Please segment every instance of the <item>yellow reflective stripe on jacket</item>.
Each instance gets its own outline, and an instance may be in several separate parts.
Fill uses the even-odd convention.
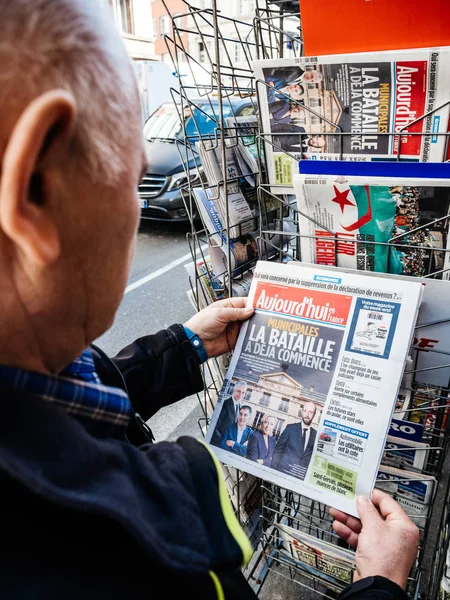
[[[234,512],[226,486],[220,463],[215,455],[208,445],[201,440],[198,440],[205,446],[212,457],[218,473],[219,492],[219,496],[223,515],[228,528],[239,546],[243,555],[242,567],[246,566],[250,560],[253,554],[253,550],[249,540],[238,520]]]
[[[209,573],[213,581],[213,583],[216,589],[217,595],[217,599],[220,600],[225,600],[225,597],[221,583],[219,579],[216,574],[212,571],[209,572]]]

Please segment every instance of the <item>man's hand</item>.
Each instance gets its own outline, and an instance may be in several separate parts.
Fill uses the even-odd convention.
[[[354,517],[330,507],[330,514],[334,518],[333,527],[337,534],[355,548],[356,570],[354,576],[355,582],[365,577],[380,575],[390,579],[405,590],[409,573],[412,565],[417,556],[419,539],[419,530],[396,501],[392,497],[377,489],[373,489],[372,500],[360,495],[357,501],[357,507],[360,519]]]
[[[240,323],[239,322],[248,319],[253,313],[255,309],[245,307],[247,299],[239,297],[235,297],[217,301],[200,311],[185,323],[185,326],[198,335],[204,346],[209,358],[215,357],[230,351],[234,348],[238,336]]]

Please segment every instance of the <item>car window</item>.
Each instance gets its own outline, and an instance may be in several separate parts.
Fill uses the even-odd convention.
[[[144,129],[144,135],[147,140],[159,139],[170,140],[179,139],[183,137],[183,130],[179,116],[179,112],[173,102],[167,102],[158,108],[149,118],[145,124]],[[204,136],[213,135],[217,125],[217,121],[219,113],[219,107],[217,101],[211,104],[198,104],[198,107],[192,107],[192,113],[190,107],[185,107],[185,126],[186,134],[189,138],[191,142],[200,136]],[[232,107],[229,102],[223,102],[223,115],[225,119],[233,114],[246,116],[254,114],[254,107],[250,104],[243,106],[241,109]]]
[[[146,122],[144,128],[144,135],[147,140],[158,139],[175,139],[180,132],[181,126],[178,112],[175,105],[170,102],[162,105],[152,114]]]
[[[185,125],[186,131],[186,135],[192,138],[198,137],[199,132],[201,136],[206,136],[214,134],[214,131],[218,126],[217,122],[219,118],[219,105],[215,103],[212,105],[199,105],[199,108],[194,108],[193,113],[193,118],[188,119]],[[224,104],[223,107],[223,112],[224,118],[232,115],[232,111],[231,107]]]
[[[246,105],[239,110],[237,114],[240,116],[245,116],[254,115],[255,113],[255,107],[252,105]]]

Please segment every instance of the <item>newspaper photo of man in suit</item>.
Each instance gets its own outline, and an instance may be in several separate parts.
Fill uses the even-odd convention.
[[[223,404],[210,443],[219,447],[228,427],[233,424],[237,423],[241,404],[243,404],[245,395],[247,391],[247,382],[243,380],[238,380],[234,386],[231,395],[226,396],[223,400]]]
[[[272,459],[271,467],[279,471],[298,478],[304,480],[312,454],[317,433],[317,430],[311,426],[316,413],[316,406],[314,402],[310,401],[304,404],[302,411],[302,417],[300,422],[287,425],[281,435],[276,444]]]
[[[249,439],[253,433],[253,429],[248,425],[252,412],[252,408],[248,405],[242,405],[239,410],[238,421],[230,425],[227,429],[221,441],[220,446],[221,448],[239,455],[242,456],[246,456]]]

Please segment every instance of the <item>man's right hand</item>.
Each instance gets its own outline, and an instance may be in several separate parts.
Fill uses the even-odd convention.
[[[372,495],[372,501],[366,497],[360,496],[357,501],[357,508],[360,519],[356,518],[338,510],[330,508],[330,514],[334,518],[333,527],[337,534],[355,549],[356,570],[354,576],[354,582],[366,577],[379,575],[390,579],[405,590],[409,573],[413,563],[417,556],[419,540],[419,530],[396,501],[389,495],[375,488]]]

